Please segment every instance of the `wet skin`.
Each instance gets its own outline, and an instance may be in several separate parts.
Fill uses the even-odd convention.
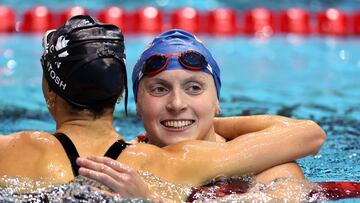
[[[146,77],[141,80],[139,87],[137,109],[137,113],[143,120],[147,135],[149,139],[149,143],[154,144],[161,147],[187,140],[201,140],[216,141],[216,136],[213,123],[213,119],[219,112],[219,103],[217,98],[215,86],[211,75],[200,71],[174,70],[168,70],[151,77]]]

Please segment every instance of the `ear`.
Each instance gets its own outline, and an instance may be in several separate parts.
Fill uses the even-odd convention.
[[[45,100],[48,108],[51,114],[53,115],[53,109],[56,104],[57,96],[58,95],[54,92],[50,90],[43,96],[45,96]]]
[[[50,89],[48,89],[48,92],[46,94],[46,99],[47,99],[54,102],[56,101],[57,95],[55,92]]]

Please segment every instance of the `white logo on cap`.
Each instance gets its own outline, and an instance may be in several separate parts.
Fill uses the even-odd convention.
[[[53,80],[55,84],[59,86],[59,88],[65,90],[66,88],[66,83],[62,80],[61,79],[52,68],[51,64],[49,62],[47,63],[48,71],[49,75],[52,80]]]
[[[209,63],[206,68],[210,71],[211,74],[213,74],[213,70],[211,66],[210,65]]]
[[[55,48],[57,51],[63,48],[67,47],[67,42],[68,44],[69,40],[66,40],[64,36],[60,36],[57,40],[57,42]],[[67,57],[69,55],[67,51],[65,51],[61,53],[60,52],[59,57]]]

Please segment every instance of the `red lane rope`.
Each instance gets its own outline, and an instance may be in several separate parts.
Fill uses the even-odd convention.
[[[313,191],[312,193],[320,192],[322,194],[328,199],[331,200],[335,200],[349,198],[360,198],[360,182],[318,182],[320,183],[316,183],[321,187],[321,191]]]
[[[187,198],[186,202],[193,202],[200,199],[204,199],[213,200],[224,197],[231,194],[241,194],[246,193],[249,188],[249,184],[245,181],[236,181],[236,179],[226,179],[224,180],[216,181],[203,186],[198,188],[193,188],[192,192]],[[309,197],[324,197],[328,200],[336,200],[350,198],[360,198],[360,182],[317,182],[319,188],[315,189],[309,193]]]
[[[131,11],[127,11],[118,6],[110,6],[94,12],[90,12],[86,8],[79,6],[70,7],[60,11],[55,12],[44,6],[38,6],[25,10],[24,13],[17,16],[14,9],[0,4],[0,33],[23,32],[33,33],[40,32],[55,28],[62,24],[69,18],[75,15],[86,14],[97,16],[102,22],[114,24],[118,26],[126,33],[145,33],[156,34],[170,28],[178,28],[187,30],[198,34],[219,35],[231,36],[238,35],[242,35],[264,37],[268,37],[278,33],[289,33],[306,36],[311,34],[342,37],[347,36],[360,36],[360,10],[349,13],[335,8],[331,8],[313,13],[300,8],[290,8],[283,10],[275,11],[265,8],[255,8],[242,12],[238,12],[230,8],[218,8],[213,10],[201,12],[193,8],[187,7],[177,9],[166,12],[156,7],[144,7]]]

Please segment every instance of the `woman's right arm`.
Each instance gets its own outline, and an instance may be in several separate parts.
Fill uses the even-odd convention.
[[[257,174],[265,170],[278,165],[290,162],[302,157],[309,155],[316,154],[324,142],[326,137],[325,133],[314,121],[291,119],[279,116],[256,116],[252,118],[255,123],[247,126],[248,132],[226,143],[215,143],[195,141],[188,141],[187,144],[180,143],[162,148],[173,153],[178,152],[183,160],[188,160],[182,162],[184,168],[188,165],[192,166],[187,169],[181,171],[181,174],[188,174],[190,178],[187,181],[190,182],[190,179],[198,179],[204,181],[211,179],[220,175],[230,176],[246,174]],[[270,125],[275,122],[279,123],[276,125]],[[234,130],[238,129],[235,124]],[[194,171],[194,167],[199,169]],[[182,179],[186,183],[186,178]]]
[[[275,166],[293,161],[297,159],[317,152],[325,140],[325,133],[317,124],[311,121],[297,120],[294,122],[289,122],[285,117],[277,117],[282,121],[282,125],[276,125],[240,136],[228,142],[223,143],[211,142],[196,140],[182,142],[161,148],[147,144],[138,144],[129,146],[120,156],[117,160],[135,169],[140,170],[147,171],[165,180],[173,183],[199,185],[218,176],[226,176],[230,177],[235,175],[252,174],[257,174],[265,170]]]
[[[175,183],[184,184],[200,185],[207,181],[219,176],[233,176],[247,174],[257,174],[265,170],[275,166],[293,161],[297,159],[308,155],[317,153],[325,139],[325,132],[315,123],[311,121],[301,120],[296,120],[291,122],[286,118],[276,115],[276,119],[280,120],[282,124],[272,126],[245,134],[225,143],[210,142],[206,141],[194,140],[182,142],[161,148],[147,144],[138,144],[127,147],[120,156],[118,160],[123,163],[133,168],[149,172],[167,181]],[[269,122],[266,118],[262,122]]]

